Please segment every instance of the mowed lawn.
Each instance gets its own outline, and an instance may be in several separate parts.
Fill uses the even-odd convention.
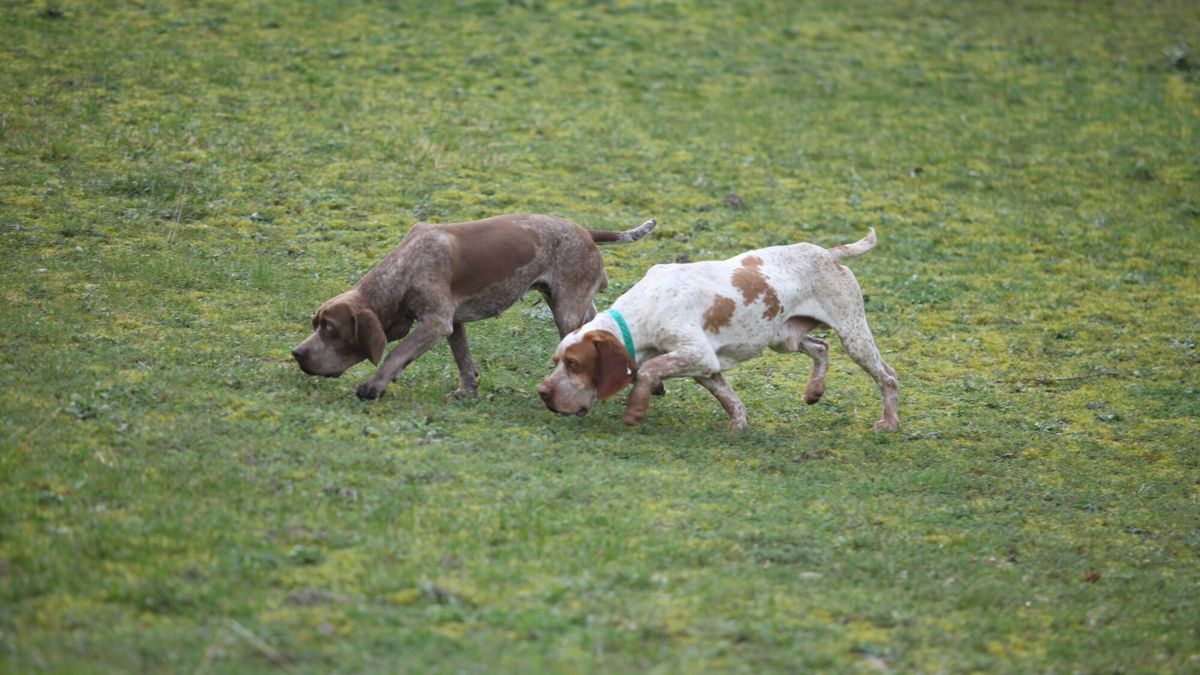
[[[1200,659],[1200,11],[1188,1],[625,2],[112,1],[0,3],[0,672],[1197,672]],[[750,430],[731,437],[720,405],[693,381],[673,380],[637,429],[622,425],[623,395],[578,420],[553,417],[535,396],[558,337],[535,293],[496,319],[468,326],[482,381],[477,400],[452,400],[457,374],[444,343],[421,358],[376,402],[354,397],[369,363],[335,380],[305,377],[288,358],[315,309],[368,271],[417,221],[452,222],[508,212],[554,213],[593,228],[625,229],[657,216],[652,237],[604,251],[611,286],[596,301],[603,309],[656,262],[725,258],[751,248],[805,240],[830,247],[878,230],[877,249],[852,261],[879,345],[901,379],[901,432],[878,435],[879,391],[833,338],[828,392],[816,406],[802,404],[809,359],[769,352],[729,374],[749,410]]]

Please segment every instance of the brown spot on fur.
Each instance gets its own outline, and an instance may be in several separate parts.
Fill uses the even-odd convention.
[[[629,356],[623,344],[614,336],[606,332],[598,331],[591,331],[580,341],[566,348],[563,353],[563,360],[569,362],[572,358],[579,365],[576,371],[567,370],[570,376],[585,385],[595,387],[599,398],[603,399],[611,396],[633,380],[636,365]]]
[[[596,367],[597,355],[594,345],[588,342],[581,341],[571,345],[564,350],[561,361],[568,363],[574,362],[578,364],[578,370],[568,370],[569,376],[583,383],[587,384],[593,381]]]
[[[611,397],[635,379],[637,365],[630,356],[623,343],[610,333],[594,331],[589,334],[588,339],[594,346],[597,354],[596,371],[594,376],[598,398],[603,399]]]
[[[733,314],[736,308],[736,304],[734,300],[725,296],[717,295],[712,305],[703,313],[704,327],[706,331],[714,334],[719,333],[722,328],[731,324]]]
[[[450,280],[451,292],[458,297],[471,296],[492,285],[510,279],[515,271],[533,261],[537,255],[540,239],[536,231],[520,227],[497,227],[485,221],[449,225],[442,230],[451,237],[452,245],[452,275]]]
[[[760,268],[763,263],[762,259],[756,256],[748,256],[742,259],[742,266],[733,273],[731,282],[741,292],[746,305],[751,305],[761,296],[766,307],[763,313],[763,318],[768,319],[773,318],[782,312],[782,306],[775,290],[761,273]]]

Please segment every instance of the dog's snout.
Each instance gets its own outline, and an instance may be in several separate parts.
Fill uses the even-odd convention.
[[[307,350],[302,346],[298,346],[291,351],[292,357],[298,361],[302,360],[305,356],[307,354]]]
[[[546,383],[542,383],[538,388],[538,395],[543,401],[549,405],[553,395],[552,388]]]

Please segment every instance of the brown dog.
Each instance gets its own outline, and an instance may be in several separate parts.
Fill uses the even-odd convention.
[[[544,295],[561,337],[595,316],[594,296],[608,284],[597,244],[637,241],[657,225],[653,219],[625,232],[587,230],[568,220],[540,215],[510,214],[467,223],[414,225],[399,245],[350,290],[325,302],[312,318],[314,332],[291,352],[305,374],[336,377],[365,358],[380,366],[372,377],[356,389],[360,399],[377,399],[406,366],[442,339],[447,339],[459,370],[460,384],[455,394],[468,397],[477,393],[477,373],[469,351],[464,323],[497,316],[532,289]],[[388,341],[402,340],[380,365]]]

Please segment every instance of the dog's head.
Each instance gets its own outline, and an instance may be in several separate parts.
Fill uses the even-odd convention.
[[[637,366],[619,339],[604,330],[570,333],[559,344],[554,357],[555,368],[538,387],[539,396],[551,411],[566,415],[585,415],[598,401],[612,396],[634,380]]]
[[[377,315],[355,291],[350,291],[334,298],[325,303],[312,318],[313,333],[291,352],[302,371],[308,374],[329,377],[337,377],[354,365],[365,359],[378,364],[388,340]]]

